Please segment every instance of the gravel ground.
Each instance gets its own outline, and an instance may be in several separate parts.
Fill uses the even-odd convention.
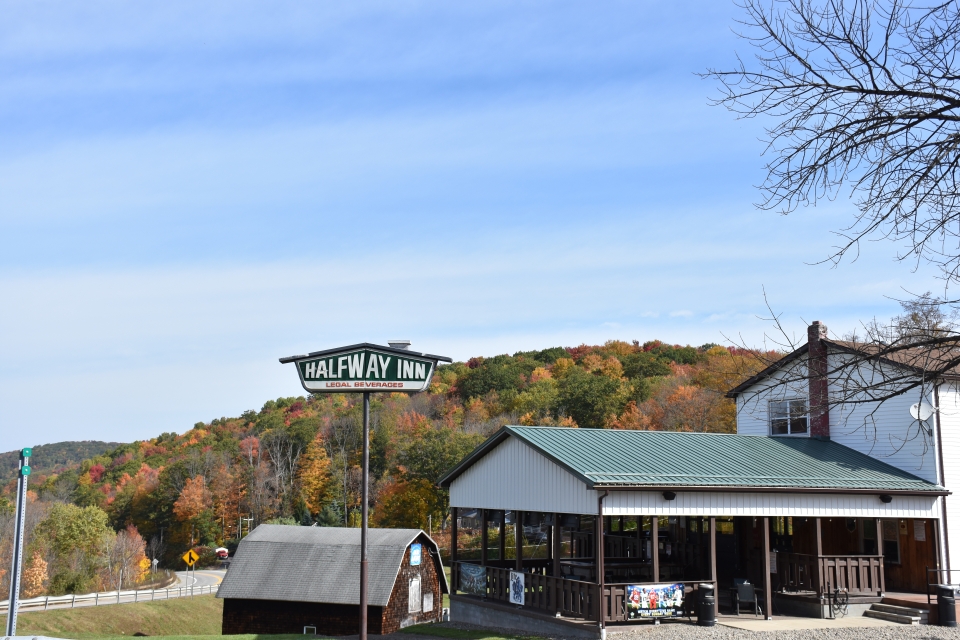
[[[960,628],[947,628],[930,625],[823,629],[755,632],[721,626],[705,627],[681,623],[665,623],[660,625],[641,625],[624,629],[620,627],[608,628],[607,639],[610,640],[772,640],[960,640]],[[461,623],[449,622],[441,625],[454,628],[485,630],[506,636],[525,635],[513,629],[494,629]],[[549,636],[554,640],[567,640],[557,636]]]

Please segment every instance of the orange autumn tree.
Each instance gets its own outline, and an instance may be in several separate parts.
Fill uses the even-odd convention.
[[[210,492],[212,496],[213,508],[213,513],[217,521],[221,522],[223,538],[234,537],[241,516],[240,505],[246,494],[245,484],[236,469],[229,468],[225,465],[220,465],[215,472],[210,484]]]
[[[194,533],[199,520],[212,506],[212,496],[206,485],[204,478],[199,475],[186,481],[185,485],[173,507],[174,515],[182,522],[189,523],[191,527],[190,541],[191,547],[194,543]]]

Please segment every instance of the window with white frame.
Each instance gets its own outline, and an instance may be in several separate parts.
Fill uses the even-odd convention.
[[[804,435],[808,433],[808,421],[806,403],[804,399],[786,399],[788,400],[769,401],[768,408],[770,431],[771,435]]]

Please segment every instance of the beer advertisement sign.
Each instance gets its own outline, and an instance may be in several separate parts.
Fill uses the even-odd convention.
[[[681,614],[684,594],[684,587],[682,583],[675,584],[663,584],[629,585],[626,589],[626,606],[627,618],[631,620],[637,619],[660,618],[673,617]]]
[[[381,392],[420,392],[428,388],[437,364],[441,360],[449,362],[449,358],[369,344],[355,346],[280,359],[284,363],[292,362],[296,364],[301,383],[304,389],[312,393],[335,393],[368,391]]]

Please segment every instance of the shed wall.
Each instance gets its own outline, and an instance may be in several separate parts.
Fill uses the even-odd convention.
[[[939,517],[940,503],[936,497],[912,496],[895,496],[890,504],[882,504],[877,495],[835,494],[746,493],[700,492],[677,492],[676,500],[666,501],[661,492],[647,491],[613,491],[604,499],[603,510],[606,515],[770,516],[825,517],[927,518]]]
[[[452,482],[450,486],[450,504],[454,507],[499,509],[584,514],[597,514],[597,492],[588,489],[582,481],[562,467],[511,435],[503,442],[485,455]]]
[[[423,544],[423,553],[420,565],[411,565],[410,551],[408,547],[392,591],[388,605],[382,611],[382,634],[393,633],[408,626],[430,622],[439,622],[442,615],[443,598],[437,564],[430,554],[430,550],[425,542],[425,536],[421,536],[417,541]],[[409,582],[415,577],[420,577],[421,591],[421,612],[409,612]],[[433,595],[433,611],[424,611],[422,605],[424,597],[429,593]]]
[[[304,626],[315,626],[319,635],[354,635],[359,633],[359,605],[353,605],[224,598],[222,635],[247,634],[303,634]],[[382,607],[368,607],[368,633],[381,634]]]

